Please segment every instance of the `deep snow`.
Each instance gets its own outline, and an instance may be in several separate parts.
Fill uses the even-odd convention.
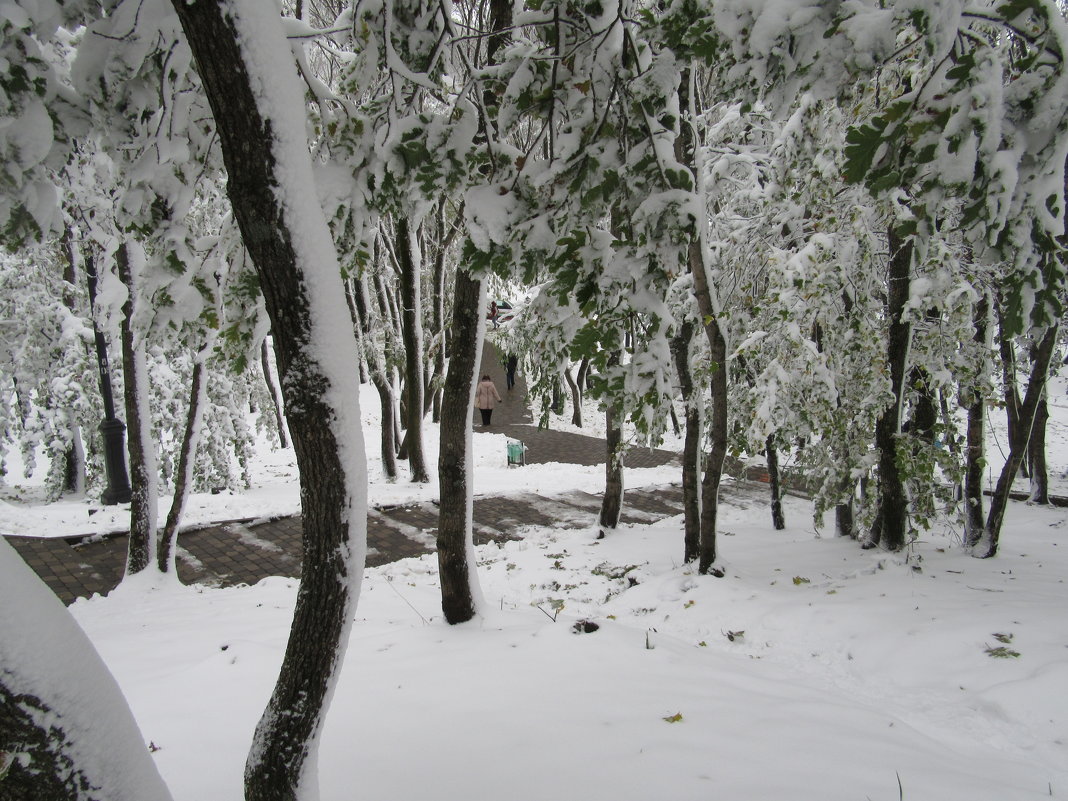
[[[458,799],[726,799],[997,801],[1068,797],[1068,628],[1064,617],[1068,548],[1059,544],[1068,523],[1067,510],[1011,505],[998,558],[978,561],[961,552],[955,531],[931,531],[901,555],[869,551],[813,530],[808,501],[788,499],[786,532],[773,532],[767,507],[757,497],[751,507],[730,506],[721,512],[723,578],[701,577],[681,562],[681,518],[625,527],[599,542],[593,517],[585,529],[528,529],[524,541],[478,547],[480,581],[490,612],[470,624],[451,628],[441,621],[434,556],[367,570],[346,659],[320,748],[321,798]],[[115,675],[177,801],[239,799],[244,758],[281,661],[297,582],[274,577],[248,588],[122,586],[108,597],[77,601],[70,609]],[[502,435],[475,434],[476,494],[601,488],[603,469],[555,465],[506,469]],[[296,508],[291,453],[263,449],[259,485],[246,496],[193,496],[189,508],[197,519],[259,515]],[[43,508],[12,501],[0,523],[53,534],[89,530],[109,513],[86,514],[87,501]],[[372,502],[430,497],[436,490],[382,482],[372,454]],[[627,486],[678,479],[673,468],[627,473]],[[1053,470],[1064,471],[1062,425],[1050,437]],[[593,620],[596,632],[574,633],[578,620]],[[436,458],[436,427],[427,426],[431,460]],[[370,442],[376,421],[364,412]]]

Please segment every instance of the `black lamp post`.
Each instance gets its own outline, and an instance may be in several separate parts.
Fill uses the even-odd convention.
[[[104,443],[104,456],[107,486],[101,497],[102,504],[111,505],[130,502],[132,493],[126,466],[124,434],[126,426],[116,418],[105,338],[97,326],[95,318],[95,311],[91,311],[102,397],[106,415],[99,427]],[[97,279],[95,260],[92,254],[86,254],[85,265],[91,310],[95,310]]]

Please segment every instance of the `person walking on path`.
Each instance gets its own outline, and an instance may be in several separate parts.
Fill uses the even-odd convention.
[[[492,301],[490,307],[488,316],[492,323],[495,330],[498,328],[499,309],[496,301]]]
[[[506,374],[507,390],[511,390],[515,384],[515,378],[518,365],[518,357],[514,354],[510,354],[508,357],[506,367]]]
[[[482,378],[476,389],[475,404],[481,413],[483,427],[491,425],[491,418],[495,403],[500,403],[502,399],[489,375],[485,374]]]

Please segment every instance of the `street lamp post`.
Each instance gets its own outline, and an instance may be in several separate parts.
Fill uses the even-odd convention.
[[[132,494],[126,466],[124,433],[127,427],[116,417],[110,377],[110,372],[105,337],[96,324],[95,313],[97,278],[94,255],[87,253],[85,264],[101,390],[106,415],[99,427],[104,443],[104,456],[107,486],[101,497],[102,504],[111,505],[130,502]]]

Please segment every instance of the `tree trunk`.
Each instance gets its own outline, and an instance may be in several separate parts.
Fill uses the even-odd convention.
[[[999,303],[994,305],[997,311],[999,344],[999,350],[1002,366],[1003,392],[1007,422],[1007,433],[1010,451],[1014,448],[1026,446],[1021,441],[1025,434],[1021,425],[1020,400],[1017,378],[1017,363],[1015,346],[1011,337],[1007,335]],[[1020,466],[1022,477],[1028,477],[1026,460]]]
[[[577,385],[573,377],[569,368],[565,366],[563,370],[563,374],[568,385],[572,397],[573,407],[572,425],[582,428],[582,394]]]
[[[889,322],[887,344],[887,357],[890,374],[892,400],[880,417],[876,426],[876,447],[879,453],[879,515],[881,523],[879,539],[869,538],[868,546],[880,545],[891,551],[900,550],[905,544],[908,525],[907,501],[896,454],[896,445],[900,429],[904,381],[911,335],[910,325],[903,317],[910,291],[910,278],[913,247],[911,240],[903,241],[892,229],[888,235],[890,253],[887,298],[887,318]]]
[[[199,352],[194,361],[186,423],[176,471],[174,495],[161,539],[159,558],[159,568],[163,573],[175,573],[176,543],[180,521],[192,483],[196,451],[200,438],[206,402],[207,371],[205,363],[211,352],[212,345],[209,341]]]
[[[719,315],[710,285],[703,244],[705,222],[698,220],[696,231],[689,244],[687,258],[689,271],[693,278],[693,291],[710,349],[711,374],[712,416],[710,430],[711,448],[704,461],[704,476],[702,480],[701,529],[699,572],[704,575],[710,572],[717,555],[716,528],[718,505],[718,491],[727,450],[728,431],[728,386],[726,341],[719,323]],[[701,171],[697,162],[697,151],[692,127],[695,108],[691,107],[692,89],[690,84],[693,76],[689,69],[683,69],[679,87],[679,107],[688,118],[682,126],[681,134],[676,140],[676,158],[689,168],[694,178],[694,187],[701,188]]]
[[[411,481],[417,483],[428,483],[430,479],[425,462],[422,432],[424,410],[422,306],[421,295],[421,252],[416,231],[412,229],[410,220],[405,216],[397,220],[397,252],[401,268],[401,281],[404,349],[405,353],[405,382],[407,398],[405,443],[411,472]]]
[[[282,413],[280,397],[273,379],[270,365],[269,350],[265,337],[261,344],[260,354],[261,360],[261,368],[268,391],[272,401],[279,438],[280,445],[283,449],[288,447],[285,425]]]
[[[836,536],[845,537],[855,537],[854,507],[852,499],[846,503],[837,504],[835,508],[835,524]]]
[[[346,293],[348,300],[354,328],[358,333],[358,342],[368,366],[371,381],[379,395],[381,412],[380,419],[380,452],[384,474],[391,480],[396,478],[398,474],[396,455],[395,427],[394,414],[396,408],[392,385],[388,378],[379,355],[374,346],[371,335],[370,311],[367,300],[366,278],[362,275],[353,279],[349,285],[350,291]]]
[[[782,504],[779,466],[774,434],[767,438],[765,445],[771,496],[771,511],[774,530],[785,530],[785,521]]]
[[[171,797],[158,772],[120,688],[87,637],[52,591],[26,566],[12,547],[0,536],[0,608],[19,612],[0,616],[0,641],[6,645],[0,652],[0,797],[8,801],[170,801]]]
[[[562,415],[564,411],[564,405],[563,394],[561,390],[561,381],[559,375],[555,375],[552,380],[551,401],[551,408],[553,412],[558,415]]]
[[[438,471],[440,488],[439,522],[437,545],[443,612],[450,625],[471,620],[477,612],[477,577],[472,538],[472,488],[471,420],[476,374],[481,354],[480,329],[484,299],[481,282],[460,268],[455,277],[452,331],[452,352],[443,390]]]
[[[590,360],[588,356],[584,356],[579,365],[576,377],[576,384],[580,393],[584,394],[588,388],[587,382],[590,364]]]
[[[1032,427],[1039,403],[1044,393],[1050,364],[1059,329],[1057,325],[1052,325],[1046,332],[1035,351],[1031,375],[1023,401],[1019,409],[1019,418],[1022,432],[1025,436],[1017,440],[1001,472],[992,498],[983,538],[977,543],[974,555],[984,558],[996,556],[999,545],[1000,531],[1004,517],[1013,479],[1018,473],[1026,451],[1026,441]]]
[[[980,371],[966,393],[967,420],[964,494],[965,540],[969,547],[976,545],[982,537],[984,529],[983,502],[983,473],[986,466],[985,451],[985,405],[982,392],[982,377],[989,368],[989,360],[986,356],[990,309],[990,296],[986,293],[976,307],[974,314],[975,333],[973,339],[983,356]]]
[[[622,429],[614,404],[609,401],[606,411],[606,484],[599,517],[599,530],[598,539],[603,538],[609,533],[617,528],[621,514],[624,487],[623,477]],[[618,356],[613,355],[609,362],[618,362]]]
[[[86,482],[86,460],[80,427],[73,409],[67,409],[65,415],[70,424],[70,443],[65,454],[63,491],[79,495],[84,494]],[[76,269],[77,258],[71,230],[67,226],[63,236],[63,245],[66,258],[64,264],[64,277],[63,304],[72,314],[76,313],[75,295],[73,289],[77,282]]]
[[[446,222],[445,217],[446,199],[443,195],[438,204],[438,238],[432,278],[434,290],[431,321],[433,332],[433,373],[437,380],[429,387],[432,394],[432,420],[436,423],[440,422],[443,377],[445,373],[445,303],[446,281],[446,256],[452,240],[459,228],[460,219],[446,232]]]
[[[701,411],[699,398],[694,391],[690,361],[690,348],[694,333],[694,324],[688,321],[681,325],[670,343],[685,411],[686,426],[682,459],[682,474],[684,525],[684,562],[691,562],[698,559],[700,551],[700,497],[699,492],[700,470]]]
[[[125,574],[131,576],[157,564],[157,474],[154,442],[151,436],[151,413],[148,407],[148,383],[145,345],[133,330],[134,299],[138,290],[139,276],[135,277],[130,260],[129,246],[124,243],[117,249],[116,258],[119,279],[128,288],[128,296],[122,308],[121,339],[124,380],[124,401],[128,424],[128,448],[131,485],[131,518]]]
[[[345,305],[340,270],[316,193],[300,108],[260,107],[253,86],[279,88],[277,98],[302,97],[294,69],[272,70],[256,58],[267,52],[289,55],[290,48],[279,20],[247,3],[238,4],[244,14],[257,13],[254,27],[221,2],[173,0],[213,112],[228,177],[228,192],[245,245],[256,267],[274,335],[281,384],[300,477],[303,526],[303,561],[292,626],[277,683],[255,733],[245,769],[246,801],[293,801],[311,798],[315,786],[317,745],[327,701],[335,684],[359,592],[366,545],[366,471],[359,411],[359,386],[351,355],[358,350]]]
[[[1048,476],[1045,447],[1047,422],[1049,417],[1046,398],[1044,393],[1038,403],[1032,428],[1028,442],[1028,461],[1030,465],[1031,483],[1030,502],[1045,505],[1049,505]]]

